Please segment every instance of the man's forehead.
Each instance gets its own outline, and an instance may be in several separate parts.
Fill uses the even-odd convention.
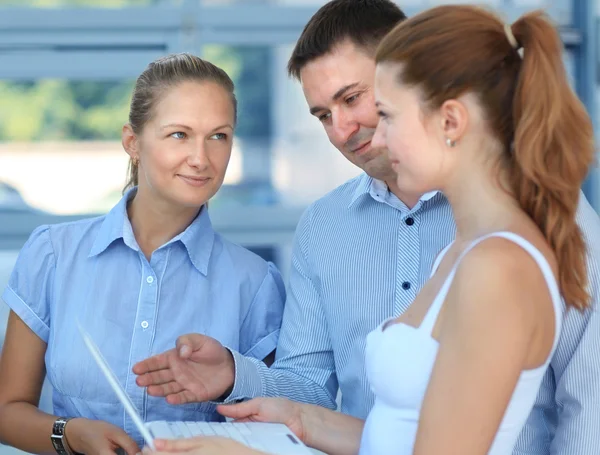
[[[336,45],[331,51],[308,62],[300,72],[300,81],[303,85],[307,79],[311,82],[315,78],[327,76],[340,78],[347,77],[365,70],[372,71],[375,67],[375,63],[374,58],[361,51],[353,43]]]
[[[300,81],[305,97],[310,105],[317,104],[328,104],[348,90],[370,88],[374,78],[374,60],[371,65],[365,64],[366,56],[361,60],[339,53],[337,54],[328,54],[311,62],[304,67],[300,74]]]

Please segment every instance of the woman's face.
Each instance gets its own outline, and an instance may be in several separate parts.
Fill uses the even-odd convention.
[[[216,83],[187,81],[168,89],[153,108],[151,118],[142,131],[133,141],[134,147],[125,147],[130,155],[139,160],[139,193],[149,192],[154,200],[158,198],[173,204],[188,207],[200,207],[216,194],[223,182],[231,154],[235,117],[233,102],[229,93]],[[126,135],[133,133],[125,127],[123,141],[126,145]]]
[[[376,70],[375,89],[376,102],[380,118],[373,141],[373,146],[387,148],[391,164],[397,175],[397,183],[401,191],[413,194],[422,194],[440,188],[448,148],[443,143],[443,131],[437,126],[442,124],[436,113],[426,114],[423,109],[423,104],[418,89],[401,84],[397,78],[399,67],[394,64],[384,63],[378,65]]]

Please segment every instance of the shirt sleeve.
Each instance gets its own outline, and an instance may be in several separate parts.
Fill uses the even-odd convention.
[[[585,455],[597,454],[600,446],[600,387],[598,383],[600,376],[600,219],[582,194],[576,219],[582,231],[587,247],[587,267],[591,307],[583,313],[571,308],[564,321],[563,337],[565,346],[564,352],[557,352],[552,361],[556,382],[555,400],[558,411],[558,424],[549,452],[556,455],[566,455],[570,454]]]
[[[596,455],[600,446],[600,390],[598,383],[600,372],[600,220],[583,195],[580,201],[577,219],[587,245],[587,267],[591,307],[582,313],[574,308],[568,310],[563,321],[560,340],[538,394],[534,408],[521,434],[513,455]]]
[[[50,227],[42,226],[35,229],[19,253],[16,263],[3,294],[2,298],[14,313],[19,316],[30,329],[41,339],[47,343],[49,338],[50,326],[50,311],[56,264],[55,256],[50,237]]]
[[[243,355],[257,359],[262,360],[276,349],[281,325],[285,298],[285,286],[280,274],[275,265],[269,262],[266,275],[257,292],[241,326],[240,335],[240,351]]]
[[[317,282],[309,260],[311,225],[311,214],[309,207],[299,222],[295,237],[290,275],[289,290],[285,307],[275,363],[268,369],[264,363],[232,351],[235,363],[235,379],[233,391],[225,402],[237,401],[260,396],[282,396],[296,401],[312,403],[335,409],[338,385],[326,317],[324,313]]]

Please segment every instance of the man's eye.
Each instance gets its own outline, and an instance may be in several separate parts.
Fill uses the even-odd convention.
[[[347,98],[346,101],[347,104],[351,104],[355,101],[356,101],[359,96],[359,94],[355,94]]]

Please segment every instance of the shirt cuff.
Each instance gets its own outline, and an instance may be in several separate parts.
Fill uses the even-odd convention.
[[[230,404],[261,396],[264,396],[263,389],[263,383],[259,371],[259,367],[257,364],[260,360],[251,359],[244,356],[236,351],[227,348],[232,355],[234,360],[235,370],[234,386],[231,393],[226,398],[221,401],[213,401],[212,404]]]
[[[46,343],[48,343],[50,332],[49,328],[37,315],[16,293],[10,286],[7,286],[2,294],[2,298],[10,308],[40,339]]]

